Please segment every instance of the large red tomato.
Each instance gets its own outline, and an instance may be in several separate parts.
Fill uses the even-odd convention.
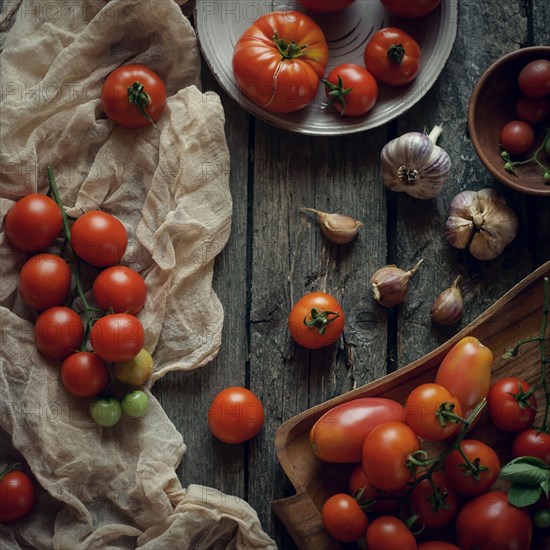
[[[117,68],[108,76],[103,86],[102,95],[103,108],[108,117],[122,126],[130,128],[136,128],[152,124],[159,118],[166,104],[166,90],[161,78],[154,72],[145,66],[137,64],[129,64]]]
[[[440,4],[441,0],[380,0],[386,9],[391,13],[400,17],[409,18],[417,18],[425,16],[431,12]]]
[[[337,540],[344,542],[352,542],[358,539],[364,535],[367,529],[368,521],[367,517],[355,499],[349,495],[342,493],[331,496],[324,504],[321,513],[323,528]]]
[[[90,333],[90,343],[95,353],[101,358],[108,362],[114,363],[128,361],[137,356],[144,344],[144,329],[140,322],[135,316],[124,313],[117,313],[107,315],[99,319],[94,323]]]
[[[280,11],[266,14],[257,19],[242,35],[235,46],[232,63],[234,76],[240,90],[255,103],[269,111],[283,113],[297,111],[313,101],[317,91],[320,79],[324,73],[328,58],[328,48],[323,31],[308,15],[295,11]]]
[[[20,199],[10,208],[5,217],[5,230],[7,238],[16,248],[28,252],[36,252],[48,247],[60,233],[62,226],[62,214],[56,202],[47,196],[41,194],[33,193]]]
[[[145,303],[147,294],[147,288],[144,280],[137,272],[127,267],[118,265],[110,267],[101,272],[95,279],[93,285],[93,292],[94,298],[98,306],[107,312],[111,307],[115,313],[129,313],[135,315],[142,309]]]
[[[7,522],[14,521],[23,517],[29,513],[35,505],[36,499],[36,491],[33,482],[24,472],[7,467],[4,471],[0,473],[0,522]]]
[[[84,329],[82,321],[78,314],[70,308],[62,306],[56,306],[43,311],[38,317],[35,324],[35,344],[40,353],[51,359],[63,359],[78,350],[81,346],[84,335]]]

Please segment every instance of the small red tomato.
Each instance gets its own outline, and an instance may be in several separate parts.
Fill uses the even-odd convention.
[[[249,440],[259,433],[264,423],[265,415],[262,403],[254,393],[243,387],[230,387],[224,389],[215,396],[208,413],[208,426],[213,435],[218,439],[226,443],[236,444]]]
[[[546,116],[550,113],[550,96],[539,98],[533,98],[523,95],[518,100],[516,104],[516,114],[519,120],[531,125],[537,124],[543,121]]]
[[[538,59],[527,64],[520,72],[518,78],[518,82],[521,92],[529,97],[539,98],[550,94],[550,61],[545,59]]]
[[[502,430],[514,432],[524,430],[530,427],[536,415],[537,407],[537,403],[534,394],[527,397],[522,395],[530,390],[530,385],[518,378],[514,377],[506,377],[496,381],[491,387],[487,399],[487,411],[493,424]]]
[[[530,150],[533,145],[535,138],[534,131],[530,125],[522,121],[516,121],[510,121],[502,127],[500,134],[500,143],[503,149],[508,152],[514,154],[521,154]]]
[[[35,324],[35,343],[39,352],[50,359],[63,359],[78,350],[81,346],[84,334],[84,329],[82,321],[78,314],[70,308],[63,306],[56,306],[43,311],[38,317]]]
[[[112,266],[101,272],[95,279],[93,285],[93,293],[95,301],[100,308],[106,311],[112,308],[115,313],[129,313],[133,315],[137,314],[143,307],[145,303],[147,294],[147,288],[144,280],[136,271],[124,266]]]
[[[355,499],[349,495],[343,493],[339,493],[332,496],[325,502],[321,511],[322,522],[325,530],[337,540],[343,542],[351,542],[355,541],[364,535],[367,529],[368,523],[367,517],[360,507]]]
[[[99,319],[94,323],[90,333],[90,343],[95,353],[101,358],[108,362],[114,363],[128,361],[137,356],[144,344],[144,330],[139,320],[134,316],[124,313],[117,313],[107,315]]]
[[[17,520],[25,516],[31,511],[35,504],[36,500],[36,492],[34,484],[28,475],[21,471],[8,468],[4,472],[0,473],[0,522],[8,522]]]
[[[97,396],[104,390],[109,381],[109,374],[105,362],[95,354],[88,352],[77,352],[67,357],[63,362],[61,366],[61,380],[68,391],[75,396],[88,398]]]
[[[54,200],[42,194],[32,193],[20,199],[10,208],[5,217],[5,230],[7,238],[16,248],[28,252],[37,252],[51,245],[61,231],[63,221],[60,209]]]
[[[20,272],[18,290],[23,301],[29,306],[38,310],[43,310],[62,304],[70,291],[71,281],[71,273],[67,262],[56,254],[43,253],[31,257],[23,266]]]
[[[512,446],[512,456],[515,458],[525,456],[533,456],[543,461],[550,466],[550,434],[530,428],[519,433],[514,438]]]
[[[366,541],[368,550],[416,550],[417,546],[416,540],[404,522],[396,517],[388,515],[383,515],[373,520],[367,528],[366,537]]]
[[[439,528],[448,525],[454,518],[457,512],[458,508],[457,498],[455,493],[444,474],[440,472],[434,472],[432,476],[433,486],[427,478],[418,483],[409,495],[409,502],[414,513],[419,516],[418,522],[422,525],[428,528]]]

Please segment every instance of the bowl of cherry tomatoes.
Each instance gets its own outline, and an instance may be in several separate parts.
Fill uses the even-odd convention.
[[[473,89],[468,108],[468,126],[471,140],[477,155],[493,176],[509,187],[521,192],[534,195],[550,195],[550,46],[535,46],[520,49],[504,55],[487,68]]]

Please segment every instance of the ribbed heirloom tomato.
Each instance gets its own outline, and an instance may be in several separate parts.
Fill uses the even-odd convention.
[[[256,20],[242,35],[235,46],[232,62],[234,76],[240,90],[255,103],[269,111],[283,113],[297,111],[313,101],[317,91],[320,79],[324,73],[328,58],[328,48],[323,31],[310,17],[297,11],[284,11],[265,14]]]

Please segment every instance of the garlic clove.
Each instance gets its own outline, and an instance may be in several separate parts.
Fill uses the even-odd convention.
[[[345,215],[334,213],[327,213],[311,208],[303,208],[300,210],[312,212],[317,215],[321,230],[328,240],[336,244],[346,244],[352,241],[356,236],[360,227],[363,225],[360,221]]]
[[[443,291],[436,299],[432,305],[430,311],[430,315],[433,322],[447,326],[457,323],[463,317],[463,300],[461,291],[458,283],[461,278],[459,274],[453,282],[450,288]]]
[[[474,233],[474,225],[472,221],[463,218],[459,216],[450,216],[446,222],[444,230],[448,242],[453,246],[459,249],[464,249],[468,247]]]
[[[421,258],[412,269],[405,271],[393,264],[385,266],[377,270],[373,275],[371,279],[373,296],[376,301],[387,307],[392,307],[404,301],[409,289],[411,279],[423,261]]]

